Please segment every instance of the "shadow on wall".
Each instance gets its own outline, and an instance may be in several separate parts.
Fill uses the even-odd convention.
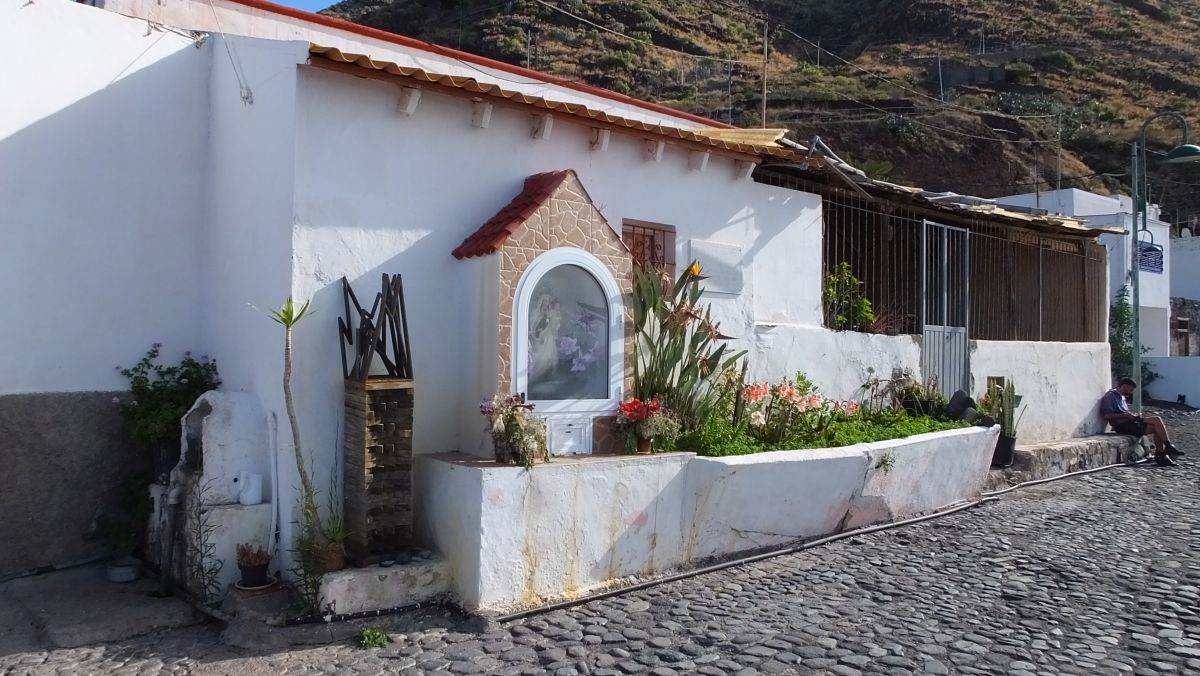
[[[11,238],[0,250],[0,286],[22,290],[6,306],[5,323],[13,328],[0,355],[0,387],[11,393],[0,397],[0,457],[5,467],[0,483],[0,576],[33,567],[65,563],[105,552],[102,544],[82,540],[94,517],[113,501],[122,480],[149,468],[149,457],[134,448],[112,400],[127,385],[112,366],[137,359],[156,340],[173,350],[199,349],[199,214],[202,210],[208,52],[187,46],[165,56],[150,51],[162,33],[136,45],[134,62],[112,62],[112,53],[88,61],[88,44],[76,44],[70,72],[63,71],[64,56],[17,60],[0,67],[0,77],[26,101],[6,109],[0,123],[0,223]],[[19,117],[58,98],[70,102],[27,124]],[[48,20],[34,13],[21,18],[19,30],[34,30]],[[109,34],[100,30],[90,46],[101,51]],[[79,98],[74,92],[91,86],[97,90]],[[24,84],[36,81],[42,89],[30,92]],[[130,70],[157,55],[158,60],[137,70]],[[60,11],[102,13],[85,7]]]

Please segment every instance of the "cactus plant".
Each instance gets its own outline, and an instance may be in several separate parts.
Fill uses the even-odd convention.
[[[997,384],[993,385],[990,394],[990,407],[989,414],[1001,427],[1002,436],[1013,438],[1017,437],[1017,420],[1016,416],[1017,398],[1012,380],[1007,380],[1003,385]]]

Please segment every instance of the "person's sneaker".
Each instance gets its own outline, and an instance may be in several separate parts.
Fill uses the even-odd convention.
[[[1165,453],[1172,458],[1181,457],[1187,454],[1173,445],[1168,443],[1165,447]]]
[[[1171,458],[1167,453],[1155,456],[1155,462],[1158,466],[1163,467],[1178,466],[1177,462]]]

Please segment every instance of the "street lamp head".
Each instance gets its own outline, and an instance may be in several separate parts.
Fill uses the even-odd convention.
[[[1200,161],[1200,146],[1192,144],[1185,144],[1176,147],[1167,153],[1164,162],[1171,164],[1176,164]]]

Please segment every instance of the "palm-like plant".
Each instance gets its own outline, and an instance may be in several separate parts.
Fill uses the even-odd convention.
[[[713,410],[718,398],[717,380],[725,369],[732,367],[745,353],[728,354],[727,336],[722,334],[717,323],[712,320],[711,308],[700,306],[702,277],[699,263],[693,261],[674,283],[663,273],[641,266],[635,268],[633,300],[635,339],[634,396],[643,401],[661,400],[685,430],[696,429]]]
[[[269,312],[270,317],[285,328],[283,385],[286,409],[292,434],[293,446],[297,468],[306,503],[304,507],[312,507],[315,512],[315,490],[304,461],[297,414],[296,414],[291,386],[293,367],[293,329],[309,313],[310,301],[298,307],[290,295],[281,307]]]

